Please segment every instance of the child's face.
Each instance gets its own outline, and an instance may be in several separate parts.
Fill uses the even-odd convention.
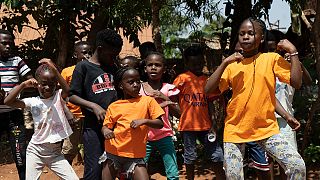
[[[277,45],[276,41],[267,41],[268,48],[268,52],[275,52],[277,49]]]
[[[74,56],[77,60],[77,62],[81,61],[85,59],[89,59],[92,55],[92,53],[91,46],[90,46],[86,44],[84,44],[77,46],[75,49]]]
[[[11,35],[5,34],[0,34],[0,57],[3,58],[9,58],[11,55],[11,49],[13,44],[13,40]]]
[[[204,63],[204,59],[203,55],[199,55],[195,56],[190,56],[185,58],[188,58],[187,61],[186,65],[189,70],[194,74],[198,76],[202,74]]]
[[[57,82],[56,78],[53,73],[52,73],[49,71],[45,71],[40,74],[39,79],[37,79],[39,84],[38,86],[38,90],[42,98],[47,98],[52,97],[56,89]]]
[[[105,45],[103,46],[99,46],[98,49],[98,56],[99,62],[103,64],[110,65],[114,64],[116,58],[119,54],[121,50],[122,49],[119,49],[112,47],[109,45]]]
[[[165,68],[163,62],[162,57],[157,55],[149,55],[146,60],[145,72],[147,73],[149,79],[152,80],[161,80],[162,76],[165,71]]]
[[[134,69],[129,69],[131,70],[126,71],[123,76],[122,80],[120,84],[120,90],[121,88],[124,94],[124,97],[128,99],[129,98],[134,98],[139,96],[140,87],[141,87],[140,77],[138,71]]]
[[[258,49],[261,42],[262,43],[263,41],[262,30],[258,24],[254,24],[254,27],[253,24],[248,20],[247,20],[243,22],[240,27],[239,34],[238,36],[240,45],[244,51],[245,52],[249,52]]]

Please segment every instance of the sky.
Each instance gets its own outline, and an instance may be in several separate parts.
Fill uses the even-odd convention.
[[[286,31],[290,25],[291,21],[290,16],[290,8],[288,3],[283,0],[273,0],[273,2],[269,11],[269,15],[270,23],[274,23],[278,20],[279,20],[280,28],[286,28],[284,29],[279,29],[282,31]],[[225,4],[222,3],[227,2],[227,0],[221,0],[221,1],[218,6],[219,9],[221,9],[221,12],[224,13],[224,10]],[[268,27],[269,29],[269,26]]]

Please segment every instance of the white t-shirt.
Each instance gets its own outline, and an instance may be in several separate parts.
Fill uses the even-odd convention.
[[[276,82],[276,97],[287,112],[292,115],[294,114],[294,110],[292,106],[293,98],[295,90],[293,87],[285,83],[280,82],[277,77]],[[278,118],[282,117],[280,116],[276,113],[275,113],[277,118]]]
[[[62,103],[64,103],[61,96],[61,90],[57,90],[53,96],[47,99],[43,99],[38,96],[36,97],[25,98],[21,100],[25,103],[26,108],[31,111],[34,122],[34,133],[32,137],[31,142],[35,144],[51,143],[55,143],[60,141],[66,138],[72,134],[72,130],[68,122],[65,114],[63,108]]]

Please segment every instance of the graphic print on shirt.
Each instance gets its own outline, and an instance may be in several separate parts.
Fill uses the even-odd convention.
[[[110,74],[104,73],[100,75],[99,75],[94,81],[92,85],[92,91],[96,94],[98,94],[106,91],[115,90],[114,86],[113,85],[113,76]]]
[[[181,95],[183,96],[183,101],[185,101],[185,102],[190,104],[195,107],[197,106],[200,107],[207,106],[208,98],[206,95],[207,94],[201,93],[194,93],[190,94],[185,94]]]

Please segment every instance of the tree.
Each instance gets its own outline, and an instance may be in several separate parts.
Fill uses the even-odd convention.
[[[136,47],[140,43],[137,35],[139,30],[149,25],[151,21],[151,17],[150,2],[146,0],[141,1],[127,0],[118,0],[120,1],[106,0],[96,1],[82,0],[60,1],[61,0],[47,1],[31,0],[33,1],[5,1],[9,8],[5,11],[9,16],[2,17],[3,26],[9,30],[21,32],[23,26],[28,26],[29,20],[26,16],[31,15],[40,27],[36,30],[42,29],[46,32],[44,37],[41,37],[35,40],[28,41],[18,48],[25,51],[21,53],[34,60],[44,57],[48,57],[54,59],[60,68],[64,67],[68,61],[68,57],[72,54],[74,42],[78,40],[83,40],[84,37],[88,37],[88,41],[93,44],[96,32],[105,28],[111,28],[119,31],[122,30],[124,36],[128,38]],[[39,53],[32,53],[33,49],[40,50]]]

